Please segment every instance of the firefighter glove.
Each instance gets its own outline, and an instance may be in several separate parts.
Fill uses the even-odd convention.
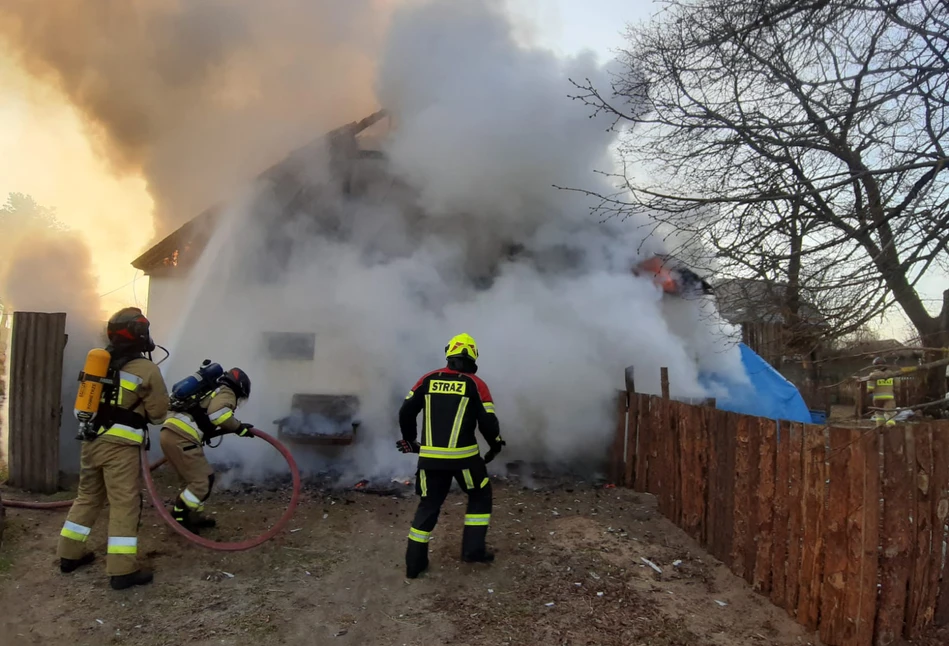
[[[397,449],[402,453],[420,453],[420,447],[419,443],[414,441],[410,442],[403,439],[396,442]]]
[[[484,460],[485,464],[489,463],[501,452],[501,448],[507,445],[505,441],[499,439],[498,443],[494,446],[492,446],[488,452],[484,456]]]
[[[241,437],[253,437],[251,432],[254,427],[253,424],[246,423],[242,423],[238,429],[235,433]]]

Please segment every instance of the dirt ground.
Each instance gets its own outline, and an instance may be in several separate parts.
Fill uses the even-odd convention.
[[[654,499],[625,490],[559,483],[530,490],[513,480],[497,479],[489,542],[499,555],[494,565],[465,565],[458,560],[465,499],[455,490],[448,499],[431,545],[431,570],[415,582],[404,579],[403,552],[416,501],[413,495],[381,496],[353,491],[308,490],[287,532],[256,550],[236,553],[213,552],[191,545],[168,530],[147,503],[140,538],[145,558],[157,573],[154,585],[123,592],[109,590],[102,561],[71,575],[60,575],[53,553],[64,513],[10,510],[0,560],[0,645],[45,644],[134,644],[138,646],[270,644],[473,645],[517,644],[701,646],[801,645],[819,642],[705,553],[655,510]],[[220,527],[205,534],[217,540],[245,538],[270,525],[282,512],[288,496],[249,488],[240,492],[217,492],[210,504]],[[98,554],[104,553],[105,518],[101,518],[89,542]],[[169,481],[162,482],[169,501],[176,491]],[[642,559],[648,559],[662,571],[658,573]]]

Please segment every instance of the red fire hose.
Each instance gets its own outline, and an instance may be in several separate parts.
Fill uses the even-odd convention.
[[[253,539],[240,542],[217,542],[202,538],[186,529],[172,518],[162,502],[151,475],[145,452],[142,453],[142,463],[145,482],[154,507],[161,518],[177,533],[191,542],[209,549],[221,551],[244,551],[257,546],[276,536],[287,524],[292,516],[298,504],[301,488],[301,481],[299,471],[294,459],[288,449],[270,435],[256,429],[250,429],[251,434],[267,442],[276,449],[286,460],[292,474],[292,493],[289,505],[284,513],[273,526],[266,532]]]
[[[7,499],[3,502],[4,506],[11,508],[18,508],[38,510],[43,510],[66,509],[71,507],[74,501],[73,499],[63,501],[45,502],[34,502],[14,500]],[[153,471],[167,462],[167,458],[162,457],[148,468]]]
[[[150,473],[167,461],[164,457],[149,466],[147,452],[142,451],[142,467],[145,481],[152,503],[160,517],[177,533],[191,542],[209,549],[221,551],[243,551],[258,546],[277,535],[288,523],[298,505],[301,488],[301,480],[298,468],[290,452],[277,440],[266,433],[252,428],[251,434],[269,443],[285,458],[290,469],[292,478],[292,495],[287,509],[278,521],[266,532],[253,539],[239,542],[217,542],[202,538],[186,529],[169,514],[163,503]],[[72,505],[73,500],[42,503],[4,500],[5,507],[46,510],[67,508]]]

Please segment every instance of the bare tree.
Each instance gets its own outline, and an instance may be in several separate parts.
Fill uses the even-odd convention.
[[[949,119],[949,6],[947,0],[668,0],[653,22],[630,29],[622,67],[609,89],[578,81],[578,100],[615,117],[615,127],[634,126],[621,149],[624,166],[615,195],[600,195],[597,210],[612,217],[647,210],[662,224],[700,240],[712,253],[718,273],[757,277],[786,285],[786,305],[793,321],[804,298],[818,306],[840,335],[858,329],[895,302],[912,322],[925,346],[949,346],[949,291],[945,291],[941,313],[930,313],[916,288],[920,279],[935,268],[949,269],[949,188],[945,145]]]
[[[32,196],[20,193],[9,193],[6,202],[0,205],[0,280],[7,271],[7,261],[23,238],[33,232],[40,231],[65,231],[69,228],[57,218],[55,209],[38,204]],[[0,303],[2,303],[3,294],[0,294]]]

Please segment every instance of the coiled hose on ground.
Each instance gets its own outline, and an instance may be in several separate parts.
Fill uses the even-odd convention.
[[[257,429],[251,429],[251,434],[265,441],[275,448],[286,460],[291,472],[292,480],[292,495],[286,511],[268,531],[251,540],[235,542],[218,542],[202,538],[186,529],[172,518],[163,503],[151,475],[151,471],[155,470],[167,461],[164,457],[153,464],[149,464],[146,450],[141,452],[141,462],[145,483],[153,505],[161,518],[177,533],[194,544],[217,551],[243,551],[258,546],[277,535],[289,522],[298,504],[301,490],[301,480],[298,468],[289,450],[277,440],[268,434]],[[30,502],[5,499],[2,504],[8,508],[19,508],[41,510],[65,509],[71,507],[73,500],[49,502]]]

